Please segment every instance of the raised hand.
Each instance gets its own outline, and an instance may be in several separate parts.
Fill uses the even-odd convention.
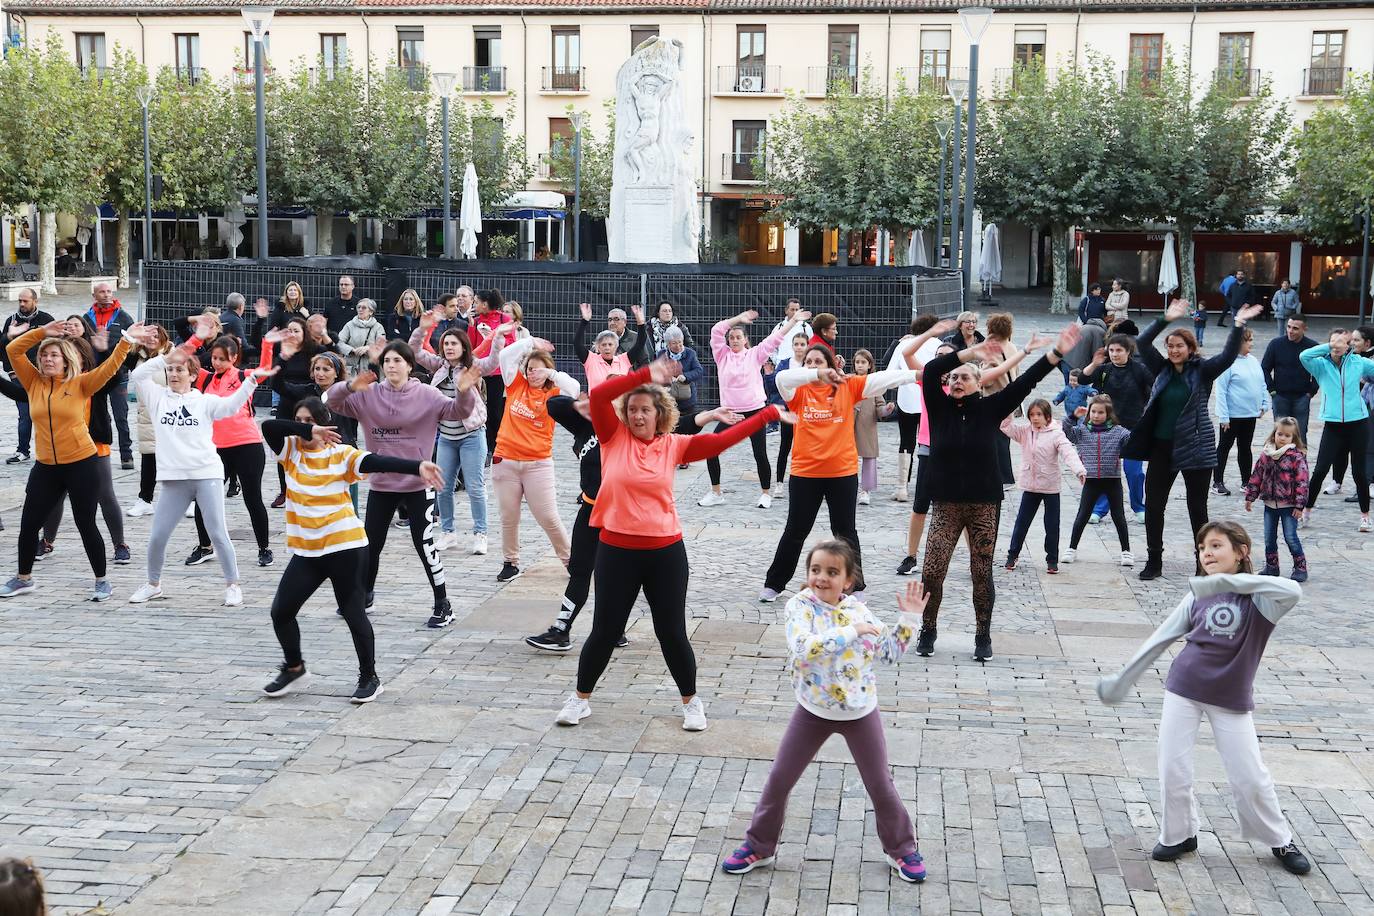
[[[1088,408],[1084,406],[1080,406],[1074,410],[1074,416],[1080,419],[1087,416],[1088,412]]]
[[[481,381],[481,370],[475,362],[473,365],[466,368],[458,375],[456,382],[456,391],[461,392],[470,390],[476,387]]]
[[[533,343],[534,348],[540,350],[551,353],[555,351],[555,345],[549,340],[542,338],[533,338],[534,344]]]
[[[755,310],[750,309],[742,312],[737,315],[735,321],[747,324],[751,324],[759,317],[759,313]]]
[[[28,321],[17,320],[12,322],[8,332],[8,337],[12,339],[25,333],[30,329]]]
[[[846,361],[842,355],[836,354],[836,361],[837,369],[841,371],[841,372],[845,369]]]
[[[665,355],[650,363],[649,367],[651,380],[656,384],[667,385],[677,377],[680,364]]]
[[[339,444],[342,440],[337,428],[332,426],[318,426],[312,426],[312,440],[323,445],[330,445]]]
[[[519,327],[519,323],[514,321],[507,321],[498,326],[492,333],[496,335],[505,336],[514,332]]]
[[[369,369],[365,369],[361,371],[349,382],[348,387],[351,392],[358,392],[364,390],[369,386],[377,381],[377,376],[375,372]]]
[[[1094,352],[1091,364],[1094,365],[1100,365],[1107,361],[1108,357],[1107,352],[1105,348],[1099,348]]]
[[[1066,354],[1075,347],[1081,337],[1081,331],[1079,325],[1075,323],[1070,323],[1061,331],[1056,342],[1055,348],[1062,354]]]
[[[958,326],[958,322],[954,319],[944,319],[937,322],[927,333],[932,337],[942,337],[955,330]]]
[[[379,362],[382,352],[388,343],[385,338],[379,337],[370,344],[366,350],[368,358],[371,362]]]
[[[1174,299],[1170,303],[1164,314],[1165,320],[1170,322],[1186,316],[1190,310],[1190,303],[1184,299]]]
[[[913,581],[908,583],[904,589],[899,591],[897,595],[897,601],[899,609],[903,614],[914,615],[922,615],[929,600],[929,596],[922,583],[918,581]]]
[[[824,382],[837,386],[841,384],[845,381],[846,377],[842,371],[837,369],[823,368],[818,370],[818,380]]]
[[[425,461],[420,464],[419,471],[419,476],[429,488],[436,490],[442,489],[443,483],[443,476],[441,470],[435,463],[429,461]]]
[[[204,314],[194,318],[194,322],[196,329],[194,335],[203,341],[208,340],[213,336],[216,330],[216,322],[213,316]]]
[[[253,370],[250,374],[255,381],[260,381],[275,375],[283,368],[279,365],[270,367],[259,367]]]
[[[101,352],[108,350],[110,345],[108,329],[101,329],[92,333],[90,340],[91,345],[94,350]],[[136,343],[143,343],[142,327],[140,324],[139,329],[129,338]]]
[[[1048,345],[1052,342],[1053,338],[1035,332],[1023,348],[1027,353],[1031,353]]]
[[[979,344],[966,348],[965,352],[972,354],[972,359],[980,361],[985,361],[992,358],[1001,356],[1003,352],[1003,345],[998,341],[989,339]]]
[[[262,335],[262,341],[276,345],[282,342],[286,337],[286,333],[284,329],[273,329]]]
[[[783,410],[779,409],[779,421],[788,425],[793,425],[797,424],[799,419],[797,414],[788,410]]]
[[[641,325],[645,324],[645,315],[643,307],[637,304],[631,305],[631,311],[637,325]]]
[[[592,320],[592,306],[588,303],[584,302],[579,304],[579,310],[582,320],[589,322]]]
[[[269,315],[269,307],[266,299],[262,298],[258,298],[254,304],[254,313],[259,318],[267,318]]]
[[[432,330],[437,323],[438,319],[437,313],[433,310],[422,313],[419,319],[419,328],[423,331],[427,333]]]
[[[1263,304],[1247,304],[1236,314],[1234,320],[1236,324],[1242,325],[1263,312]]]
[[[812,312],[808,310],[798,310],[794,315],[794,322],[808,322],[812,317]]]
[[[490,338],[495,332],[489,325],[479,322],[476,326],[480,335],[484,338]]]

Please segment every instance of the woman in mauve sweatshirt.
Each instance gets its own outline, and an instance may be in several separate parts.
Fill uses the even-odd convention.
[[[748,310],[714,324],[711,334],[711,351],[717,366],[721,404],[749,419],[768,405],[760,370],[796,325],[811,318],[811,312],[799,310],[783,325],[754,347],[749,347],[748,326],[760,316],[756,310]],[[757,505],[762,509],[771,506],[771,463],[767,453],[766,430],[760,426],[750,439],[761,490]],[[702,506],[715,506],[725,503],[721,491],[721,472],[719,460],[713,457],[706,461],[712,489],[697,503]]]
[[[385,380],[378,382],[373,371],[360,372],[351,382],[338,381],[327,393],[326,404],[331,412],[354,418],[364,425],[367,447],[376,454],[424,462],[430,460],[441,420],[461,420],[472,414],[479,372],[474,366],[460,374],[455,396],[451,399],[409,375],[416,365],[416,357],[406,341],[392,340],[382,349],[380,363]],[[447,626],[452,620],[451,606],[447,599],[443,564],[433,540],[434,494],[414,474],[378,473],[370,477],[365,526],[369,547],[369,565],[365,581],[367,595],[366,606],[371,608],[381,555],[394,514],[401,505],[406,508],[412,540],[433,590],[434,610],[426,625],[433,629]]]

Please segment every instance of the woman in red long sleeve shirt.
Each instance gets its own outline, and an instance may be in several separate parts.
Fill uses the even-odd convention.
[[[703,706],[695,691],[696,663],[684,624],[689,567],[673,493],[675,466],[714,457],[777,418],[792,424],[796,416],[769,405],[741,423],[714,434],[683,435],[673,433],[679,420],[677,404],[665,387],[678,373],[677,364],[665,358],[626,376],[608,378],[590,393],[591,418],[601,448],[603,477],[610,485],[601,489],[590,522],[602,532],[594,570],[595,606],[592,630],[580,655],[576,690],[557,717],[558,724],[575,725],[591,714],[589,698],[608,662],[642,588],[649,604],[655,632],[683,702],[684,730],[700,731],[708,727]]]

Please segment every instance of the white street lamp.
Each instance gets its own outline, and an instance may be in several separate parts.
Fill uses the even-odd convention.
[[[994,10],[990,7],[978,6],[960,8],[958,12],[961,25],[970,42],[975,45],[979,44],[994,14]]]
[[[266,141],[265,124],[264,75],[265,61],[264,44],[269,26],[274,14],[274,8],[269,6],[245,5],[240,10],[249,30],[254,48],[254,65],[256,109],[257,199],[258,214],[257,255],[260,262],[265,261],[268,255]]]
[[[943,253],[945,222],[945,208],[946,202],[945,195],[946,173],[948,157],[948,141],[953,122],[947,119],[942,119],[936,123],[936,129],[940,144],[940,158],[938,192],[937,219],[935,242],[935,266],[940,266]]]
[[[450,72],[436,72],[431,75],[435,89],[441,100],[442,124],[443,209],[443,254],[445,258],[452,258],[451,240],[452,236],[450,142],[450,97],[456,85],[457,74]]]
[[[152,235],[150,138],[149,129],[149,109],[154,93],[154,87],[150,82],[137,86],[134,93],[142,109],[143,148],[145,181],[145,210],[143,216],[143,261],[146,262],[152,259]]]
[[[966,300],[970,297],[972,258],[972,228],[974,202],[976,133],[979,52],[981,40],[994,14],[993,9],[983,6],[962,7],[959,11],[960,23],[970,43],[968,102],[967,154],[965,160],[964,212],[963,217],[966,232],[963,245],[964,295]]]
[[[580,261],[580,180],[581,158],[581,131],[586,119],[586,114],[582,112],[574,112],[569,116],[574,130],[574,144],[573,148],[574,166],[574,200],[573,261]]]
[[[950,245],[949,267],[958,269],[960,265],[961,244],[960,169],[962,151],[961,140],[961,132],[963,120],[963,105],[968,89],[968,80],[955,78],[946,80],[947,91],[954,103],[952,144],[951,149]]]

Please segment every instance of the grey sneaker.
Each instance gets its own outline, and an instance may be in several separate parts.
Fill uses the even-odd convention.
[[[10,578],[3,586],[0,586],[0,598],[11,598],[23,594],[34,591],[36,586],[32,579],[22,579],[17,576]]]
[[[97,580],[94,585],[91,595],[91,601],[96,602],[102,602],[107,600],[112,597],[113,591],[112,586],[108,580]]]

